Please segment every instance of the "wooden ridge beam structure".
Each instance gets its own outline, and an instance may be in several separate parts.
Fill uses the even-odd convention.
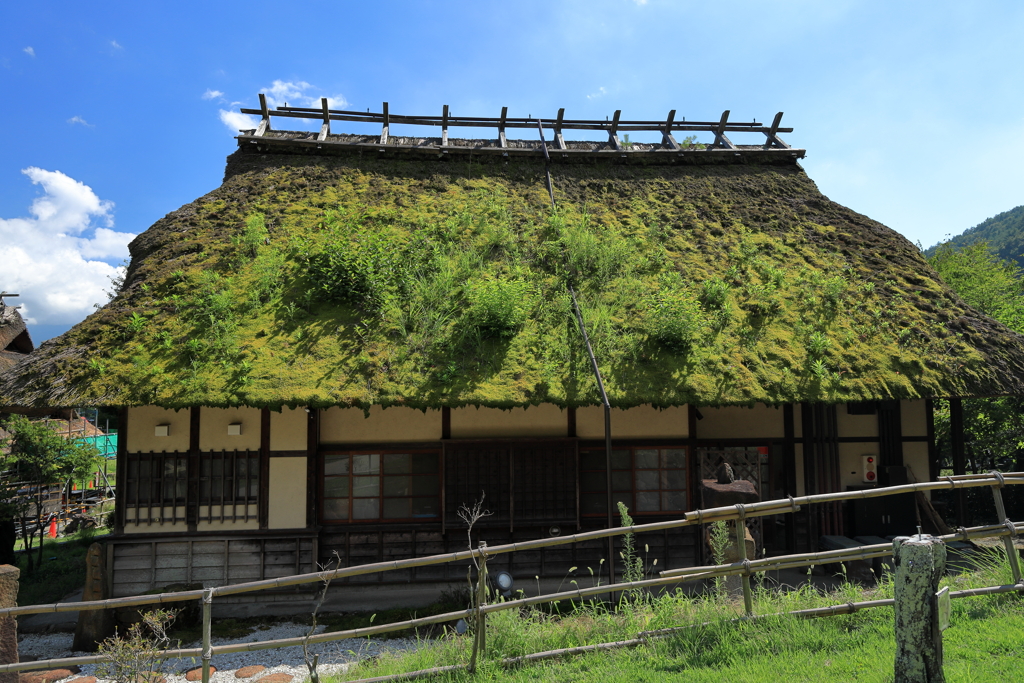
[[[499,117],[472,117],[451,115],[449,104],[443,105],[441,116],[419,115],[398,115],[390,113],[388,103],[383,103],[381,112],[363,112],[329,109],[325,98],[321,99],[321,107],[280,106],[274,109],[268,107],[265,94],[260,93],[260,109],[240,108],[241,113],[261,117],[253,137],[260,137],[272,130],[271,117],[322,120],[320,140],[325,140],[330,133],[330,121],[379,124],[382,128],[380,144],[388,144],[391,124],[415,126],[441,127],[441,147],[448,147],[448,129],[454,127],[496,128],[500,148],[507,148],[506,130],[512,128],[535,129],[539,119],[534,117],[511,117],[507,115],[508,107],[503,107]],[[587,130],[602,131],[608,135],[609,142],[616,151],[624,149],[618,139],[621,133],[638,132],[656,132],[663,136],[662,145],[677,152],[679,146],[673,136],[673,132],[708,132],[714,134],[714,141],[708,145],[708,149],[737,149],[726,133],[762,133],[766,138],[763,149],[791,149],[778,136],[784,133],[792,133],[794,128],[781,127],[782,111],[776,114],[771,125],[756,122],[731,122],[729,109],[724,112],[718,121],[697,121],[675,120],[676,110],[671,110],[665,120],[621,120],[621,110],[616,110],[611,120],[583,119],[565,119],[565,108],[559,108],[557,117],[542,119],[547,121],[546,127],[553,129],[558,150],[566,149],[563,130]]]

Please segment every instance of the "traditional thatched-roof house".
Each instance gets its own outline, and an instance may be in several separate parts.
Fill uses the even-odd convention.
[[[24,321],[19,312],[17,307],[7,305],[0,295],[0,372],[7,370],[23,360],[33,350],[34,346]]]
[[[102,405],[123,407],[117,534],[111,544],[115,592],[125,594],[180,581],[226,582],[306,571],[337,550],[346,564],[464,547],[457,507],[487,493],[482,535],[492,543],[606,525],[608,467],[614,495],[645,522],[699,507],[698,482],[724,457],[757,483],[764,498],[864,485],[863,454],[878,456],[882,482],[936,475],[930,398],[1021,393],[1024,388],[1024,339],[963,304],[901,235],[824,197],[797,163],[803,153],[780,142],[778,125],[659,123],[663,142],[627,145],[617,137],[626,122],[576,122],[610,135],[607,144],[564,141],[571,122],[548,123],[551,144],[506,140],[505,127],[538,127],[535,120],[501,118],[498,140],[448,140],[452,118],[417,119],[326,111],[321,135],[273,131],[269,116],[320,116],[320,110],[264,110],[260,129],[242,134],[220,188],[168,215],[135,239],[124,289],[111,303],[4,375],[4,401],[19,405]],[[838,507],[764,523],[760,546],[770,550],[813,546],[821,533],[894,533],[906,517],[861,509],[856,530]],[[599,545],[512,556],[513,575],[563,577],[570,566],[596,567],[607,549]],[[644,539],[661,566],[696,562],[702,545],[689,530]],[[606,459],[602,400],[575,314],[574,293],[611,406],[612,459]],[[338,120],[376,120],[385,127],[381,136],[336,136],[328,126]],[[367,581],[458,580],[462,571],[426,568]],[[395,138],[387,127],[407,123],[446,125],[441,138]],[[675,143],[672,132],[707,130],[716,137],[710,146]],[[767,135],[767,143],[743,147],[728,140],[747,131]]]

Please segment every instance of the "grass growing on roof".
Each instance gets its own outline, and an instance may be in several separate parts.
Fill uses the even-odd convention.
[[[60,387],[80,403],[186,405],[407,405],[420,408],[469,404],[508,407],[548,402],[571,406],[595,403],[596,390],[571,313],[567,284],[574,284],[612,402],[618,406],[850,400],[956,394],[1000,380],[989,357],[1007,347],[986,347],[958,321],[967,311],[904,239],[825,199],[797,167],[670,167],[564,166],[555,170],[559,212],[551,213],[539,165],[527,161],[499,165],[235,155],[223,187],[162,220],[135,241],[127,286],[115,301],[67,334],[52,364],[71,380]],[[74,362],[86,348],[91,362]]]

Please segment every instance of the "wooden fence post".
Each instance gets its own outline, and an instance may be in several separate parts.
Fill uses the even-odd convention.
[[[212,610],[213,588],[205,588],[202,600],[202,653],[201,657],[202,665],[202,683],[209,683],[212,655],[211,633],[212,629]]]
[[[475,673],[478,654],[483,658],[486,647],[486,614],[479,609],[485,604],[486,594],[486,549],[487,545],[486,541],[479,541],[479,548],[480,555],[478,567],[478,581],[475,601],[476,605],[475,628],[471,659],[468,669],[469,673]]]
[[[990,473],[997,478],[1000,484],[991,486],[994,499],[999,524],[1006,524],[1012,530],[1014,529],[1012,521],[1007,517],[1001,491],[1004,484],[1004,478],[1002,474],[998,472]],[[1004,546],[1011,569],[1014,583],[1021,583],[1022,577],[1019,560],[1019,554],[1014,544],[1013,536],[1004,536],[1003,539]]]
[[[909,537],[897,537],[893,542],[893,552],[896,569],[894,605],[896,649],[895,662],[895,683],[944,683],[942,637],[940,628],[936,593],[939,581],[945,569],[946,549],[942,539],[920,534]]]

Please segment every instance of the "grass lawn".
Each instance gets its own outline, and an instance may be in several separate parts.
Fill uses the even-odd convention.
[[[558,617],[539,610],[504,611],[488,618],[488,653],[476,676],[459,671],[434,680],[461,681],[598,681],[602,683],[650,681],[683,681],[699,683],[893,681],[894,646],[892,608],[876,608],[853,614],[808,620],[776,616],[754,622],[728,622],[741,608],[720,599],[667,596],[609,612],[601,606],[585,605]],[[1024,676],[1024,599],[1018,594],[957,599],[953,603],[951,628],[944,633],[945,674],[948,682],[1023,680]],[[471,637],[449,636],[415,653],[399,657],[385,657],[356,666],[335,682],[468,662]],[[851,584],[828,596],[809,588],[790,593],[759,590],[754,612],[764,614],[892,596],[892,584],[888,580],[870,591]],[[670,637],[651,641],[645,646],[535,663],[509,670],[496,663],[497,659],[547,650],[633,638],[640,631],[681,625],[694,626]],[[1008,567],[996,554],[978,572],[944,578],[951,590],[1012,583]]]
[[[54,603],[69,593],[84,586],[86,573],[85,556],[89,545],[96,541],[103,541],[102,537],[109,534],[109,529],[102,528],[91,532],[78,533],[63,539],[45,538],[42,555],[42,564],[37,566],[31,574],[27,572],[28,561],[25,553],[18,553],[18,566],[21,571],[18,600],[19,606]],[[32,550],[34,561],[38,556],[38,546],[34,546]]]

